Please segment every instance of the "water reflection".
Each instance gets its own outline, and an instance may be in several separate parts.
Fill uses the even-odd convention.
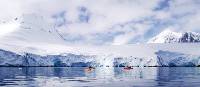
[[[198,67],[163,67],[158,69],[158,73],[157,80],[156,80],[158,84],[158,86],[164,86],[162,85],[166,86],[164,85],[170,86],[179,85],[183,87],[198,87],[199,84],[200,86],[200,68]]]
[[[109,87],[113,86],[118,87],[130,87],[137,86],[141,87],[148,86],[146,87],[153,86],[161,86],[165,87],[172,86],[181,86],[185,87],[189,86],[198,87],[200,84],[200,68],[196,67],[157,67],[159,68],[153,67],[146,67],[142,68],[136,67],[130,70],[124,70],[123,68],[111,67],[100,67],[95,69],[90,72],[86,72],[84,67],[31,67],[0,67],[0,86],[12,86],[21,87],[26,86],[43,87],[68,87],[72,86],[79,87],[86,86]]]

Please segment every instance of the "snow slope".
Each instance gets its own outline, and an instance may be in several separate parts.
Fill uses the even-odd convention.
[[[54,24],[50,22],[49,21],[48,19],[43,16],[36,15],[32,14],[26,14],[22,16],[17,18],[14,20],[2,23],[1,24],[1,25],[5,25],[12,24],[18,25],[17,27],[13,27],[13,32],[7,33],[5,37],[4,35],[1,39],[0,37],[1,42],[4,42],[8,44],[11,43],[19,42],[30,43],[34,42],[43,43],[64,43],[63,39],[60,37],[57,31],[54,27]],[[3,27],[3,29],[7,30],[10,27]]]

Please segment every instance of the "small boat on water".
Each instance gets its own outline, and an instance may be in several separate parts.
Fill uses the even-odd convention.
[[[128,66],[124,67],[125,70],[129,70],[134,69],[130,66]]]
[[[86,70],[84,71],[89,72],[93,72],[91,71],[95,70],[95,67],[92,67],[90,66],[84,69]]]

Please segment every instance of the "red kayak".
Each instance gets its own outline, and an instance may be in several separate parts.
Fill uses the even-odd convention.
[[[130,70],[134,68],[131,67],[124,67],[125,70]]]

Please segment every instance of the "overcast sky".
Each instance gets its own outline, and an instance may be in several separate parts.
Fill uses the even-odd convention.
[[[192,31],[196,32],[200,32],[200,0],[0,0],[0,10],[1,12],[0,17],[1,21],[4,20],[10,20],[13,18],[18,17],[25,14],[33,14],[37,15],[44,16],[50,21],[52,21],[56,24],[58,31],[65,35],[66,40],[70,43],[81,43],[104,44],[112,44],[117,45],[137,43],[141,43],[145,42],[149,39],[166,29],[168,29],[179,32]]]

